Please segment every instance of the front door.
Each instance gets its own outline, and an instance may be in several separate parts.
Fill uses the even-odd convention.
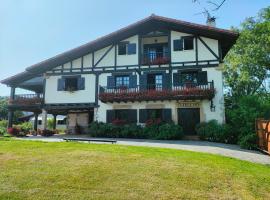
[[[179,108],[178,111],[178,124],[182,126],[184,134],[189,135],[196,135],[195,126],[200,123],[200,109],[198,108]]]

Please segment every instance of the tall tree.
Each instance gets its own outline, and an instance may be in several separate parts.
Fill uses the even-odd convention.
[[[246,19],[241,25],[239,29],[233,29],[241,33],[236,43],[227,55],[225,59],[224,74],[225,82],[230,89],[230,92],[233,97],[239,97],[245,95],[251,95],[255,94],[259,92],[266,92],[268,88],[264,88],[262,83],[267,77],[267,73],[270,69],[270,7],[261,10],[257,17],[251,17]]]

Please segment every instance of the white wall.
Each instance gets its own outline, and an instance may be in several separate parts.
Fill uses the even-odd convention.
[[[49,104],[50,103],[87,103],[94,102],[95,100],[95,75],[91,74],[85,74],[87,75],[82,75],[82,77],[85,77],[85,90],[79,90],[74,92],[62,91],[57,91],[57,82],[60,77],[61,79],[61,76],[51,76],[46,79],[45,96],[45,103]]]
[[[137,65],[138,63],[138,35],[135,35],[135,36],[128,38],[122,41],[122,42],[126,41],[124,42],[136,43],[136,54],[129,55],[117,55],[117,61],[117,65],[121,66],[122,65]],[[118,45],[117,47],[117,54],[118,54]]]

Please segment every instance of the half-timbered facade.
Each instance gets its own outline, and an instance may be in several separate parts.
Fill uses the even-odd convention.
[[[222,62],[224,57],[235,42],[238,35],[231,31],[204,25],[200,25],[163,17],[153,15],[124,28],[74,49],[29,67],[23,72],[1,82],[11,87],[9,110],[9,126],[12,126],[13,111],[17,109],[34,112],[37,117],[39,113],[43,113],[43,124],[46,129],[46,113],[67,115],[68,130],[74,133],[74,126],[79,125],[84,131],[92,120],[111,123],[115,120],[123,120],[129,123],[139,123],[144,124],[148,119],[159,118],[165,121],[172,121],[183,126],[185,132],[193,135],[195,125],[200,122],[215,119],[222,123],[224,122],[224,107],[222,73]],[[15,94],[15,88],[24,88],[36,93],[28,95],[21,95]]]

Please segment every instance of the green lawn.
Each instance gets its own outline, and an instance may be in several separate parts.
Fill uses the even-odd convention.
[[[6,140],[0,139],[0,199],[75,199],[152,199],[270,199],[270,166],[266,166],[214,155],[184,151],[167,149],[100,144],[64,143],[52,143]]]

